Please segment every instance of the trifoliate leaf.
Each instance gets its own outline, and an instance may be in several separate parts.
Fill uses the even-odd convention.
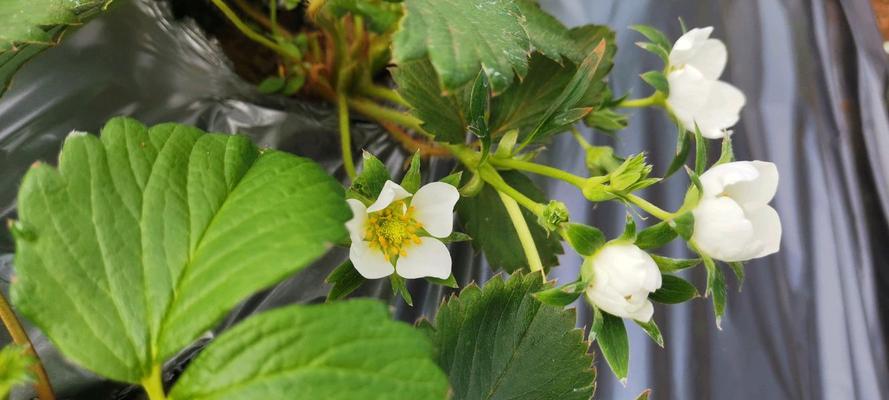
[[[531,47],[528,35],[522,25],[522,16],[514,0],[493,0],[481,2],[473,0],[413,0],[405,2],[406,12],[400,29],[393,39],[393,56],[398,64],[428,57],[439,77],[443,88],[449,91],[455,90],[474,80],[481,69],[485,72],[495,94],[501,92],[512,84],[515,76],[524,77],[528,70],[528,56]]]
[[[471,285],[442,305],[435,319],[434,328],[430,333],[437,352],[438,363],[449,377],[455,400],[495,399],[530,400],[587,400],[593,395],[595,374],[582,331],[575,328],[575,311],[540,303],[530,295],[546,288],[538,273],[526,274],[515,274],[506,282],[498,275],[486,283],[483,288]]]
[[[677,304],[691,300],[699,296],[697,289],[689,282],[677,276],[669,274],[662,274],[662,286],[657,290],[648,296],[653,301],[665,304]]]
[[[16,345],[9,345],[0,350],[0,399],[7,399],[12,388],[18,385],[29,383],[33,380],[32,374],[30,369],[36,360],[27,352],[25,347]]]
[[[510,273],[519,269],[527,267],[527,262],[513,224],[496,190],[486,184],[476,196],[461,199],[456,208],[460,222],[472,239],[473,248],[483,251],[492,269],[502,269]],[[522,209],[542,262],[546,268],[558,264],[557,254],[562,254],[562,248],[557,235],[547,235],[546,231],[536,222],[537,217],[529,211]],[[501,175],[508,184],[535,201],[545,202],[545,196],[527,177],[517,171],[501,171]]]
[[[32,235],[17,237],[15,262],[17,279],[11,284],[12,300],[22,314],[42,329],[67,358],[99,374],[120,381],[136,383],[211,327],[246,297],[298,271],[326,251],[330,244],[347,236],[344,224],[351,214],[344,200],[342,187],[314,162],[279,151],[257,149],[246,137],[207,133],[185,125],[163,124],[148,129],[134,120],[116,117],[103,127],[101,138],[84,133],[71,133],[62,148],[58,169],[45,164],[36,165],[25,175],[18,197],[20,223]]]
[[[178,400],[225,400],[289,399],[298,400],[321,399],[342,399],[445,400],[448,390],[447,378],[436,365],[429,340],[419,331],[403,323],[392,321],[384,305],[372,300],[350,300],[321,305],[284,307],[253,316],[218,337],[191,363],[170,392],[170,398]]]
[[[327,302],[343,299],[366,282],[366,280],[354,267],[351,261],[347,260],[336,268],[325,278],[325,282],[332,285],[327,297]]]
[[[564,57],[576,63],[582,62],[584,55],[571,36],[568,29],[557,19],[541,9],[536,0],[516,0],[517,5],[524,18],[524,25],[528,33],[533,49],[550,59],[561,64]]]
[[[397,84],[399,94],[412,106],[413,114],[423,121],[424,129],[433,134],[438,141],[453,143],[464,143],[468,124],[466,116],[470,92],[467,88],[452,91],[448,94],[443,94],[437,81],[436,74],[434,69],[427,57],[416,60],[403,62],[391,70],[393,78]]]
[[[333,14],[338,17],[341,17],[348,13],[364,17],[366,22],[372,31],[379,33],[383,33],[392,31],[396,28],[397,24],[403,13],[401,6],[384,0],[327,0],[324,5]]]

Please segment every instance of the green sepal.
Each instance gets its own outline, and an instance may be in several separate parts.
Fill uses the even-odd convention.
[[[457,171],[439,180],[441,182],[449,184],[455,187],[459,188],[460,182],[462,178],[463,171]]]
[[[400,185],[409,193],[415,193],[420,188],[421,182],[421,173],[420,169],[421,165],[420,154],[421,153],[417,152],[412,156],[409,168],[403,177]]]
[[[708,159],[708,151],[707,147],[708,145],[707,140],[703,138],[702,134],[698,125],[695,123],[695,147],[696,151],[694,172],[699,176],[707,169]]]
[[[346,260],[329,274],[325,279],[326,283],[333,285],[327,296],[326,302],[330,302],[343,299],[366,282],[366,279],[355,269],[351,260]]]
[[[638,232],[635,245],[644,250],[651,249],[655,249],[663,246],[675,239],[677,235],[676,231],[665,221],[663,221],[646,228]]]
[[[651,26],[640,24],[630,25],[630,29],[637,31],[644,36],[655,45],[659,46],[668,52],[672,50],[672,44],[665,34],[661,31]]]
[[[368,201],[373,202],[379,195],[386,181],[391,179],[388,171],[385,166],[380,160],[370,153],[365,151],[363,154],[363,167],[361,171],[353,182],[347,194],[347,197],[356,198],[362,201]]]
[[[569,213],[566,205],[562,202],[554,200],[551,200],[544,209],[542,213],[538,218],[538,224],[545,228],[548,233],[553,232],[557,232],[563,224],[569,220]]]
[[[745,270],[743,262],[729,262],[727,263],[734,273],[737,279],[738,283],[738,291],[741,292],[745,277]]]
[[[713,305],[717,328],[721,330],[721,321],[725,311],[727,299],[727,289],[724,275],[722,271],[711,258],[704,256],[703,258],[707,273],[707,288],[705,292],[705,296],[712,296]]]
[[[691,137],[683,127],[679,127],[678,132],[676,152],[674,157],[669,166],[664,176],[664,180],[669,177],[684,166],[688,158],[691,146]]]
[[[481,178],[480,174],[474,172],[467,182],[460,187],[458,189],[461,196],[469,198],[474,197],[485,187],[485,182]]]
[[[665,64],[669,62],[669,52],[663,48],[653,43],[647,42],[636,42],[635,44],[639,47],[660,57]]]
[[[671,221],[671,226],[674,231],[681,237],[686,241],[690,240],[693,234],[694,228],[694,214],[690,211],[683,214]]]
[[[512,129],[504,134],[501,138],[496,149],[495,153],[495,157],[502,158],[508,158],[512,156],[517,142],[519,132],[518,129]]]
[[[588,225],[576,223],[568,223],[563,226],[560,232],[562,236],[575,251],[582,256],[591,256],[606,243],[607,239],[602,231],[594,227]]]
[[[691,300],[700,296],[696,287],[684,279],[674,275],[668,274],[662,274],[662,284],[660,288],[649,295],[649,299],[655,302],[666,304],[679,304]]]
[[[669,84],[666,77],[662,72],[658,71],[649,71],[640,75],[641,79],[651,86],[656,90],[663,93],[665,95],[669,95]]]
[[[622,241],[632,243],[634,243],[636,239],[636,225],[635,220],[632,214],[628,212],[626,215],[625,226],[623,233],[615,241]]]
[[[452,273],[447,279],[443,279],[432,277],[425,277],[426,281],[433,284],[444,286],[450,288],[459,288],[459,285],[456,280]]]
[[[583,281],[577,281],[559,287],[551,288],[541,291],[533,293],[533,297],[542,303],[549,305],[560,307],[564,307],[574,302],[581,296],[586,285]]]
[[[597,308],[596,313],[601,313],[601,319],[602,321],[600,330],[595,336],[603,355],[612,371],[615,375],[622,383],[626,383],[629,366],[629,341],[624,321],[620,318],[602,311]]]
[[[471,236],[465,233],[461,232],[453,231],[448,237],[438,239],[442,242],[446,244],[460,242],[470,241],[472,240]]]
[[[664,340],[662,335],[653,317],[647,322],[642,322],[637,320],[633,320],[659,347],[664,348]]]
[[[392,288],[394,294],[403,298],[406,304],[413,306],[412,298],[406,285],[406,280],[400,276],[396,274],[389,275]]]
[[[656,263],[661,272],[673,272],[694,267],[701,263],[701,258],[689,259],[678,259],[660,256],[652,253],[651,256]]]
[[[721,147],[721,152],[720,157],[714,165],[718,165],[726,163],[735,161],[735,158],[733,150],[732,141],[730,135],[726,133],[723,139]]]

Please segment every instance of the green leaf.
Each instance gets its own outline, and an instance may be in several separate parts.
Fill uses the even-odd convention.
[[[378,197],[386,181],[391,179],[388,171],[383,163],[369,152],[363,152],[363,166],[362,170],[353,182],[349,192],[349,196],[358,198],[359,200],[372,202]]]
[[[582,256],[591,256],[600,248],[604,245],[607,240],[604,234],[598,229],[589,225],[574,223],[568,223],[563,229],[562,236],[575,251]]]
[[[496,191],[486,184],[476,196],[461,199],[456,208],[460,222],[468,234],[474,239],[472,242],[475,249],[483,251],[492,269],[502,269],[510,273],[527,267],[527,262],[515,229]],[[549,235],[536,221],[537,217],[523,207],[522,212],[526,220],[544,266],[549,267],[558,264],[557,255],[562,253],[562,248],[557,235]],[[546,203],[545,195],[526,176],[516,171],[501,171],[501,175],[508,184],[535,201]]]
[[[24,316],[41,328],[67,358],[96,373],[120,381],[136,383],[215,324],[244,298],[293,274],[327,251],[328,246],[347,235],[343,224],[351,217],[341,186],[312,161],[278,151],[257,149],[246,137],[208,133],[180,124],[161,124],[148,129],[132,119],[116,118],[104,125],[101,138],[80,132],[71,133],[62,148],[58,169],[44,164],[35,165],[24,178],[18,198],[20,224],[32,234],[17,237],[15,262],[17,279],[11,288],[13,302]]]
[[[601,331],[597,332],[596,338],[603,355],[612,371],[621,382],[625,383],[628,375],[629,365],[629,342],[625,325],[622,319],[597,309],[596,313],[601,313],[602,319]]]
[[[586,285],[585,283],[581,281],[571,283],[558,287],[550,288],[534,293],[533,292],[533,297],[544,304],[559,307],[564,307],[574,302],[584,293],[583,291]]]
[[[646,228],[638,232],[635,243],[635,245],[644,250],[660,248],[674,239],[677,235],[676,231],[665,221],[663,221]]]
[[[491,93],[486,76],[480,71],[470,91],[468,110],[468,130],[480,139],[482,151],[481,160],[480,162],[486,159],[491,147],[491,138],[489,128]]]
[[[693,213],[689,211],[683,214],[676,218],[671,222],[671,226],[674,231],[681,237],[686,241],[690,240],[693,234],[694,226],[694,217]]]
[[[484,69],[494,93],[500,93],[512,84],[515,76],[524,77],[528,70],[528,55],[531,47],[528,35],[523,27],[521,14],[513,0],[493,0],[481,2],[473,0],[412,0],[405,2],[406,14],[393,41],[393,57],[398,64],[421,59],[428,56],[441,81],[443,88],[449,91],[458,89],[476,78],[479,71]]]
[[[421,332],[404,323],[392,321],[384,305],[373,300],[350,300],[330,304],[306,306],[298,305],[280,308],[253,316],[216,338],[188,367],[171,391],[169,397],[178,400],[243,400],[287,398],[296,400],[323,399],[445,399],[449,388],[446,377],[435,364],[431,344]]]
[[[426,277],[425,279],[430,283],[439,285],[451,288],[459,288],[459,284],[457,283],[455,278],[452,273],[447,279],[441,279],[433,277]]]
[[[42,51],[58,43],[65,31],[71,26],[83,25],[106,8],[112,0],[85,0],[81,1],[65,0],[0,0],[0,96],[6,90],[15,72],[27,61]]]
[[[524,18],[524,26],[528,33],[533,49],[559,64],[564,57],[576,63],[580,63],[585,57],[569,33],[569,31],[560,21],[541,9],[537,2],[533,0],[515,0],[518,7]]]
[[[354,267],[350,259],[340,265],[325,278],[325,282],[333,286],[327,296],[327,302],[343,299],[366,282],[366,280]]]
[[[662,48],[669,53],[672,48],[672,44],[665,34],[653,27],[641,24],[633,25],[630,28],[640,33],[654,44]]]
[[[411,158],[410,167],[403,177],[400,185],[407,191],[414,194],[421,186],[421,175],[420,166],[421,162],[420,157],[420,153],[416,152]]]
[[[724,275],[720,268],[715,264],[713,260],[708,257],[703,257],[704,262],[707,272],[707,286],[705,294],[708,296],[712,296],[717,328],[721,330],[721,320],[724,314],[727,300],[727,289]]]
[[[665,304],[678,304],[699,297],[697,289],[689,282],[677,276],[669,274],[662,274],[662,287],[649,295],[649,298],[653,301]]]
[[[257,90],[261,93],[267,94],[271,94],[279,92],[286,86],[286,81],[283,77],[273,76],[265,79],[257,86]]]
[[[305,75],[293,75],[287,79],[286,83],[282,90],[281,89],[282,94],[289,96],[296,94],[304,85],[306,80]]]
[[[661,92],[665,95],[669,95],[669,84],[666,77],[662,72],[658,71],[649,71],[639,75],[642,79],[656,90]]]
[[[391,69],[392,76],[397,85],[397,91],[412,107],[413,114],[423,121],[423,128],[434,135],[436,140],[455,144],[464,143],[468,124],[466,116],[470,93],[467,88],[452,91],[447,94],[443,93],[437,81],[436,72],[428,58],[422,58],[417,60],[401,62],[397,67]]]
[[[635,400],[649,400],[652,390],[651,389],[647,389],[645,390],[637,396]]]
[[[659,347],[664,348],[664,340],[662,335],[653,317],[649,322],[634,321]]]
[[[327,0],[324,5],[334,16],[341,17],[349,13],[364,17],[366,22],[372,31],[379,33],[385,33],[395,30],[400,19],[403,13],[402,6],[381,0]]]
[[[34,357],[29,354],[26,347],[15,345],[10,345],[3,347],[0,351],[0,399],[7,399],[11,390],[16,386],[28,383],[33,381],[31,368],[35,361]]]
[[[673,272],[693,267],[701,263],[701,258],[691,259],[678,259],[665,257],[654,254],[650,254],[656,263],[660,271],[665,272]]]
[[[543,304],[532,298],[531,294],[546,288],[537,272],[525,275],[515,273],[507,282],[499,275],[488,281],[482,289],[472,284],[443,304],[436,315],[432,339],[437,352],[438,363],[448,375],[452,387],[454,400],[499,399],[528,400],[587,400],[593,395],[596,373],[591,369],[592,359],[587,353],[588,345],[583,339],[583,332],[575,327],[575,311]]]

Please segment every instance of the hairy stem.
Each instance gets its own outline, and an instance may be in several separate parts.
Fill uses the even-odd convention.
[[[376,85],[372,83],[364,83],[359,89],[361,93],[367,96],[388,101],[406,107],[410,107],[409,103],[401,97],[399,93],[387,87]]]
[[[543,271],[543,266],[537,249],[527,223],[515,199],[503,192],[499,191],[497,192],[506,209],[515,229],[528,263],[529,267],[532,272]],[[544,274],[542,274],[544,282],[546,279]]]
[[[432,137],[433,135],[422,128],[420,120],[413,116],[400,111],[385,107],[366,99],[354,98],[349,98],[348,103],[350,107],[363,114],[378,121],[390,121],[428,136]]]
[[[447,148],[435,145],[434,143],[428,142],[415,138],[399,126],[393,123],[384,121],[379,121],[380,125],[386,130],[393,139],[400,143],[404,149],[412,153],[419,151],[422,157],[436,156],[439,157],[448,157],[452,155]]]
[[[25,348],[25,352],[36,360],[32,368],[32,371],[36,378],[36,382],[34,386],[37,395],[40,400],[54,400],[55,396],[45,370],[35,349],[23,327],[5,297],[0,292],[0,318],[14,343]]]
[[[293,51],[280,46],[263,35],[255,31],[251,28],[222,0],[211,0],[216,7],[222,12],[237,29],[250,39],[270,49],[283,56],[297,60],[301,60],[301,54],[293,54]]]
[[[592,145],[584,138],[582,134],[576,126],[572,126],[571,128],[571,132],[575,139],[581,146],[584,150],[588,150],[588,149],[592,148]]]
[[[166,398],[163,387],[162,373],[162,369],[160,365],[155,365],[152,369],[150,375],[142,380],[142,385],[147,395],[149,400],[165,400]]]
[[[491,157],[490,162],[496,166],[520,170],[529,172],[540,175],[546,176],[567,182],[582,189],[587,179],[559,169],[545,165],[520,160]]]
[[[655,93],[648,97],[637,99],[630,99],[621,101],[617,106],[624,108],[639,108],[652,106],[657,105],[659,106],[664,104],[665,100],[663,94],[659,92],[655,92]]]
[[[673,213],[668,212],[662,209],[642,198],[633,194],[629,194],[622,196],[625,199],[651,215],[659,219],[664,220],[671,220],[677,216]]]
[[[341,144],[341,150],[344,167],[348,176],[351,181],[354,181],[357,176],[352,154],[350,126],[349,111],[346,95],[340,94],[337,98],[338,115]]]

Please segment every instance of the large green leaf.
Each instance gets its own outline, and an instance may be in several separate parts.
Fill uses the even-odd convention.
[[[5,90],[16,70],[26,61],[44,49],[54,44],[68,26],[82,24],[100,12],[111,0],[2,0],[0,4],[0,95]]]
[[[374,32],[381,33],[389,32],[395,29],[397,23],[403,14],[403,10],[401,6],[385,0],[328,0],[325,5],[334,15],[341,17],[348,13],[366,18],[367,24]]]
[[[393,43],[393,56],[399,64],[428,57],[441,80],[442,86],[447,90],[457,89],[474,80],[481,69],[485,71],[495,93],[499,93],[512,84],[516,74],[522,78],[528,70],[528,55],[531,47],[528,35],[522,24],[522,16],[514,0],[488,0],[484,1],[470,0],[405,0],[406,14],[402,21],[401,29],[396,33]]]
[[[445,399],[449,388],[446,377],[434,362],[433,351],[428,339],[420,332],[403,323],[391,321],[383,303],[369,300],[352,300],[323,305],[305,306],[291,306],[263,313],[250,318],[219,337],[191,363],[170,393],[170,400],[209,400],[300,399],[349,400],[356,399],[427,400]]]
[[[205,133],[197,129],[177,124],[161,124],[148,129],[134,120],[117,118],[105,125],[101,138],[77,132],[66,138],[57,169],[45,164],[36,164],[27,174],[19,191],[15,265],[17,276],[11,287],[13,302],[24,315],[40,327],[68,358],[95,372],[120,381],[137,382],[220,320],[223,315],[247,296],[290,275],[325,252],[330,243],[347,236],[343,223],[350,217],[341,186],[312,161],[277,151],[257,149],[246,137]]]
[[[538,273],[524,275],[515,274],[506,282],[498,275],[486,283],[483,288],[471,285],[442,305],[435,319],[434,327],[430,332],[436,349],[438,362],[448,375],[452,386],[455,400],[498,399],[523,400],[586,400],[591,398],[595,388],[595,372],[591,367],[592,359],[588,352],[588,343],[583,340],[583,332],[575,327],[575,311],[539,303],[531,294],[550,287],[543,284]]]
[[[443,95],[437,80],[435,70],[428,58],[422,58],[417,60],[404,62],[391,70],[401,96],[411,104],[415,115],[422,120],[424,129],[435,135],[437,140],[452,143],[464,143],[468,125],[467,118],[469,100],[469,88],[459,89]]]
[[[485,186],[476,196],[461,199],[456,208],[460,222],[472,239],[473,246],[484,253],[492,269],[502,269],[508,272],[512,272],[528,266],[517,234],[509,216],[497,192],[489,186]],[[546,268],[558,264],[557,255],[564,252],[557,234],[549,235],[538,223],[535,215],[523,208],[522,213],[527,222],[542,262]],[[545,195],[528,177],[516,171],[501,171],[501,175],[508,184],[535,201],[546,203]]]
[[[541,9],[536,0],[516,0],[517,5],[524,18],[524,24],[528,33],[532,46],[535,50],[554,61],[559,62],[565,57],[579,64],[585,56],[576,45],[567,28],[557,19]]]

